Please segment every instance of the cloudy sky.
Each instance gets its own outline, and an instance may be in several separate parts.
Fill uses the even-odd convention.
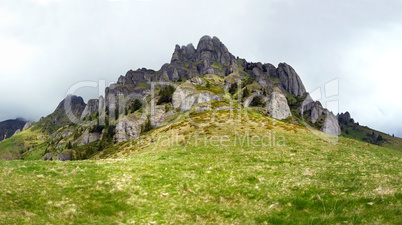
[[[402,59],[402,1],[346,0],[331,1],[313,0],[260,0],[240,1],[136,0],[12,0],[0,2],[0,120],[21,117],[34,121],[51,113],[73,85],[79,82],[105,80],[109,82],[116,81],[119,75],[124,75],[127,70],[145,67],[157,70],[171,58],[175,44],[184,45],[190,43],[196,45],[201,37],[206,34],[219,37],[234,55],[252,61],[268,62],[276,65],[283,61],[293,66],[302,79],[308,91],[333,111],[349,111],[357,122],[379,130],[402,137],[402,97],[401,90],[402,72],[399,63]],[[95,87],[79,90],[86,101],[98,92]]]

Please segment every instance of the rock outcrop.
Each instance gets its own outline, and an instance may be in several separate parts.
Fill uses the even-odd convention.
[[[72,159],[72,155],[70,151],[66,150],[64,150],[57,158],[58,161],[71,161]]]
[[[56,154],[54,153],[49,153],[45,155],[42,157],[43,162],[44,161],[49,160],[52,160],[54,155]]]
[[[22,131],[19,129],[17,129],[14,133],[13,135],[16,135],[20,133]]]
[[[348,111],[344,112],[346,113],[342,113],[337,115],[339,122],[347,123],[351,122],[349,123],[355,123],[354,119],[353,119]]]
[[[196,55],[196,61],[203,61],[206,59],[219,62],[220,63],[224,64],[232,59],[234,59],[234,57],[228,50],[224,44],[216,37],[211,38],[210,36],[206,35],[201,38],[197,46]]]
[[[283,89],[296,96],[303,96],[303,95],[306,91],[304,86],[300,78],[294,69],[289,65],[285,63],[280,63],[278,66],[277,73],[281,82]]]
[[[95,141],[97,141],[101,139],[101,134],[97,133],[90,133],[88,128],[85,131],[77,141],[78,146],[87,145],[85,144],[91,143]]]
[[[23,131],[29,129],[33,124],[33,122],[26,122],[22,130]]]
[[[184,83],[177,87],[175,91],[172,96],[172,104],[174,109],[179,108],[186,98],[190,97],[189,96],[197,94],[197,90],[196,87],[189,82],[184,82]]]
[[[219,101],[223,100],[219,97],[210,93],[206,92],[198,93],[198,92],[196,88],[190,81],[186,81],[186,82],[182,84],[178,87],[176,89],[172,96],[172,104],[174,109],[179,108],[181,112],[182,111],[186,111],[190,109],[193,105],[197,105],[203,103],[209,102],[213,100],[217,100]]]
[[[81,115],[81,119],[83,119],[88,116],[95,112],[98,112],[99,108],[99,99],[90,99],[87,104]]]
[[[325,133],[332,135],[340,135],[341,133],[340,127],[336,116],[331,112],[323,107],[321,103],[318,101],[313,101],[313,100],[309,94],[308,93],[305,99],[302,103],[298,110],[299,112],[302,116],[303,119],[304,117],[304,113],[310,113],[310,119],[313,124],[315,124],[320,117],[324,115],[325,115],[325,117],[321,130]]]
[[[287,101],[285,96],[281,93],[274,91],[273,91],[270,96],[268,103],[267,109],[271,116],[275,119],[280,119],[278,120],[285,119],[292,115]]]
[[[139,118],[134,116],[135,115],[129,115],[118,120],[117,124],[115,129],[116,133],[115,137],[117,142],[121,142],[126,141],[134,137],[138,137],[141,133],[143,125],[147,122],[147,120],[143,118]]]
[[[336,117],[331,111],[330,113],[327,109],[326,113],[326,117],[323,124],[322,131],[327,134],[334,135],[339,135],[341,134],[341,130]]]
[[[319,101],[315,101],[311,109],[311,121],[312,123],[316,123],[316,122],[320,116],[322,116],[324,114],[325,110],[322,106],[320,102]]]

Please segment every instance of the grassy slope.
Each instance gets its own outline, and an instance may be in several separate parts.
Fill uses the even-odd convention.
[[[43,133],[38,130],[29,129],[22,132],[0,142],[0,160],[9,159],[17,159],[24,153],[30,150],[31,146],[35,145],[36,151],[32,154],[35,155],[40,154],[44,152],[46,145],[45,141],[46,137]]]
[[[359,140],[367,142],[375,143],[375,144],[393,149],[402,151],[402,138],[394,137],[382,132],[374,130],[368,127],[364,126],[357,125],[356,123],[351,123],[349,122],[345,124],[344,122],[340,122],[340,126],[343,128],[342,135],[346,137],[350,137]],[[371,136],[372,132],[376,133],[377,135],[381,135],[384,140],[380,142],[376,142]],[[346,134],[346,129],[348,132],[348,134]]]
[[[0,202],[0,223],[59,224],[63,223],[108,224],[128,223],[151,224],[208,224],[212,223],[255,224],[259,223],[278,224],[387,224],[401,223],[401,161],[400,152],[341,137],[335,145],[326,142],[305,129],[280,122],[251,113],[248,122],[239,122],[234,125],[224,124],[230,117],[229,112],[203,112],[165,127],[158,128],[132,143],[126,143],[116,159],[65,162],[21,161],[0,161]],[[250,144],[240,142],[244,135],[249,136]],[[223,137],[223,145],[219,145],[214,137]],[[263,142],[254,137],[267,135]],[[279,142],[285,138],[285,146],[277,146]],[[216,123],[210,122],[213,117]]]

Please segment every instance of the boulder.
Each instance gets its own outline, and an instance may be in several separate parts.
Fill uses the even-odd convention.
[[[271,116],[275,119],[280,119],[278,120],[285,119],[292,115],[285,96],[281,93],[274,91],[273,91],[270,96],[267,109]]]
[[[285,63],[280,63],[278,66],[277,73],[278,75],[283,89],[296,96],[303,96],[303,95],[306,91],[304,86],[300,78],[294,69],[289,65]]]

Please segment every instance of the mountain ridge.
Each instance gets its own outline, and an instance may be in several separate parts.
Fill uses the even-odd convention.
[[[303,126],[332,135],[345,135],[346,129],[339,125],[337,117],[331,112],[323,107],[319,101],[314,101],[307,92],[300,77],[292,67],[286,63],[279,63],[277,67],[269,63],[251,62],[234,56],[222,42],[216,37],[212,37],[205,35],[199,41],[196,49],[191,43],[185,46],[175,46],[170,62],[165,64],[157,71],[145,68],[127,71],[126,75],[118,77],[117,82],[105,88],[105,97],[101,96],[97,99],[90,99],[87,105],[80,96],[68,96],[60,102],[54,112],[43,118],[30,128],[36,134],[28,137],[35,139],[36,142],[20,140],[22,149],[10,148],[15,156],[22,152],[21,157],[26,158],[30,150],[37,148],[41,149],[39,154],[42,159],[55,159],[62,155],[70,155],[61,159],[84,159],[94,154],[94,149],[100,151],[115,144],[128,141],[138,137],[150,130],[173,122],[188,114],[210,111],[228,110],[233,111],[254,110],[264,116],[287,121],[292,124]],[[70,120],[75,117],[79,122]]]

